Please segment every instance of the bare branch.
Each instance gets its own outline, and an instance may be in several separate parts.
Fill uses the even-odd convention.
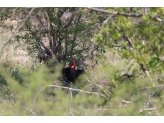
[[[47,17],[48,21],[48,30],[47,28],[48,32],[49,42],[53,42],[52,41],[50,33],[50,24],[49,17],[46,11],[44,10],[45,13]],[[50,52],[52,57],[54,58],[55,62],[57,62],[56,57],[52,50],[51,51],[51,47],[50,49],[46,48],[46,50]],[[41,41],[41,43],[43,47],[43,43]],[[45,47],[44,46],[44,48],[45,48]]]
[[[122,15],[122,16],[131,17],[141,17],[144,15],[142,14],[136,14],[122,13],[117,11],[115,12],[109,12],[111,11],[101,9],[89,7],[84,7],[90,10],[94,10],[95,11],[104,13],[109,14]],[[150,16],[149,19],[154,19],[152,20],[163,22],[163,20],[157,16],[153,17]]]
[[[35,97],[33,103],[33,108],[36,100],[36,99],[40,92],[41,92],[48,86],[46,86],[38,92]],[[31,112],[33,109],[32,107],[32,109]]]
[[[102,27],[103,28],[105,24],[106,23],[116,14],[114,13],[113,13],[103,22]]]
[[[42,41],[40,41],[40,43],[43,47],[48,53],[51,57],[52,56],[54,55],[54,58],[55,56],[52,51],[52,50],[46,47]]]
[[[37,14],[36,16],[37,18],[40,23],[46,32],[48,32],[48,31],[44,26],[39,16]]]
[[[77,91],[89,94],[100,95],[105,98],[105,96],[103,94],[96,92],[83,91],[83,90],[71,88],[62,86],[52,85],[48,85],[48,87],[52,87],[59,88],[68,89],[73,91]]]
[[[150,76],[149,72],[147,71],[143,64],[140,64],[142,71],[146,74],[144,75]]]
[[[141,108],[139,112],[150,111],[156,110],[158,108],[149,108],[148,109],[144,109],[143,111]]]
[[[121,102],[128,104],[132,103],[132,101],[128,101],[124,100]]]
[[[51,40],[50,29],[51,31],[50,27],[50,23],[48,13],[44,10],[45,13],[47,17],[48,21],[48,33],[49,43],[52,44],[52,38]],[[51,45],[49,46],[51,47]],[[52,48],[50,48],[50,49],[51,49]]]
[[[31,110],[29,110],[24,107],[22,108],[24,109],[32,114],[32,115],[37,116],[37,114]]]
[[[144,15],[142,14],[136,14],[122,13],[117,11],[113,12],[106,10],[96,8],[88,7],[84,7],[90,10],[94,10],[95,11],[104,13],[109,14],[121,15],[125,16],[136,17],[142,17]]]

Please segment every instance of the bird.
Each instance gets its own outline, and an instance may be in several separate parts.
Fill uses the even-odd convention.
[[[125,79],[126,79],[126,80],[131,78],[133,76],[128,74],[124,74],[120,77]]]
[[[137,78],[137,70],[133,70],[132,73],[133,74],[127,74],[127,73],[122,75],[121,78],[123,80],[133,80]]]
[[[76,70],[75,68],[76,64],[75,66],[75,60],[71,60],[69,63],[69,67],[63,68],[63,72],[62,70],[63,74],[63,77],[66,79],[67,83],[73,82],[74,83],[77,78],[81,75],[84,74],[84,69],[82,65],[82,60],[80,60],[80,65]]]

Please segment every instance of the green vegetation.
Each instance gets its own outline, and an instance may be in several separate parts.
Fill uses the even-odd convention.
[[[164,114],[164,95],[163,91],[164,87],[163,83],[164,81],[164,31],[163,22],[164,14],[164,8],[126,7],[84,8],[64,7],[66,8],[16,8],[0,8],[0,34],[1,32],[0,43],[0,115],[4,116],[9,115],[23,116],[27,115],[52,116],[137,116],[151,116]],[[62,76],[62,68],[66,66],[71,59],[75,60],[78,67],[78,62],[81,58],[84,62],[83,65],[85,70],[85,74],[79,77],[75,83],[71,83],[70,86],[65,86]],[[123,77],[124,74],[133,75],[128,79]]]

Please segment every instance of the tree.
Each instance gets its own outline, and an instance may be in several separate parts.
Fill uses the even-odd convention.
[[[24,42],[29,44],[30,46],[29,48],[30,54],[33,54],[39,50],[39,54],[37,55],[42,59],[47,60],[45,61],[49,60],[47,58],[49,58],[53,56],[56,61],[62,61],[60,60],[68,61],[78,54],[79,59],[80,58],[84,58],[82,54],[87,54],[88,53],[88,49],[90,49],[91,43],[89,39],[89,37],[93,36],[93,29],[95,28],[94,24],[89,22],[89,20],[84,16],[88,16],[88,14],[81,11],[84,9],[78,8],[9,8],[3,8],[2,11],[5,10],[4,11],[8,10],[9,15],[4,18],[4,16],[0,19],[3,21],[14,16],[17,20],[22,21],[22,22],[15,31],[15,32],[11,37],[6,44],[8,44],[14,36],[17,41],[24,40]],[[16,34],[18,30],[23,31],[26,33],[22,35]],[[67,24],[63,26],[63,21],[67,21]],[[94,18],[95,16],[93,13],[90,17]],[[12,25],[6,28],[8,28],[12,29]],[[42,41],[46,39],[46,46],[44,41]],[[3,22],[3,27],[6,27]],[[64,19],[63,20],[64,17],[69,17]],[[41,58],[44,56],[45,58]],[[70,16],[66,16],[69,15],[70,13]],[[2,15],[4,15],[3,12]],[[70,12],[67,11],[69,10]]]

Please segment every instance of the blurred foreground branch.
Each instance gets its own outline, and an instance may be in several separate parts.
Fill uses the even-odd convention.
[[[69,89],[67,90],[77,91],[90,94],[99,95],[100,95],[105,98],[105,96],[103,94],[96,92],[83,91],[83,90],[71,88],[62,86],[52,85],[48,85],[48,87],[53,87],[58,88]]]
[[[47,87],[51,87],[58,88],[62,89],[60,88],[67,89],[72,91],[76,91],[85,93],[89,94],[100,95],[104,98],[105,98],[105,95],[102,94],[97,92],[93,92],[85,91],[78,89],[71,88],[62,86],[54,85],[48,85],[46,86],[37,93],[35,97],[33,102],[33,106],[34,106],[36,99],[40,92],[41,92]],[[32,108],[31,112],[33,110]]]

